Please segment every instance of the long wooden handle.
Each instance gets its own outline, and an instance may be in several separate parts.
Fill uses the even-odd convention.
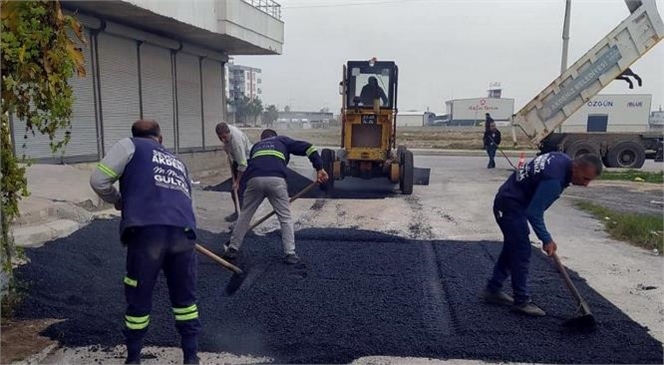
[[[591,314],[590,310],[587,304],[570,278],[560,260],[558,256],[554,252],[551,256],[557,269],[560,273],[564,280],[568,288],[572,293],[575,298],[583,310],[584,314]]]
[[[241,276],[244,272],[238,267],[223,259],[207,249],[197,243],[195,246],[196,250],[200,252],[223,266],[228,269]]]
[[[305,188],[289,199],[289,204],[296,200],[300,198],[309,192],[313,189],[318,186],[318,181],[312,183]],[[264,222],[271,217],[276,214],[276,210],[272,210],[272,211],[261,218],[255,222],[249,227],[248,231],[252,230]],[[225,243],[227,246],[230,242],[230,240]]]
[[[318,185],[318,182],[314,182],[298,193],[289,199],[289,203],[291,203],[296,200],[300,198],[306,194]],[[250,226],[249,231],[253,230],[255,228],[259,225],[261,224],[271,217],[276,214],[276,210],[272,210],[271,212],[255,222]]]
[[[239,199],[237,190],[234,187],[236,183],[236,176],[234,173],[231,164],[231,173],[232,185],[231,190],[232,190],[235,213],[239,215],[240,212]]]

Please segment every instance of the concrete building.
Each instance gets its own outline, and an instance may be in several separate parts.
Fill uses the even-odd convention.
[[[248,66],[236,65],[232,63],[227,63],[228,85],[228,90],[227,97],[230,99],[237,99],[244,96],[250,99],[260,98],[262,94],[261,83],[262,85],[261,69],[250,67]]]
[[[485,114],[489,113],[498,126],[505,126],[509,125],[510,118],[514,113],[514,99],[506,98],[502,98],[502,88],[500,82],[491,82],[487,91],[487,97],[483,98],[474,98],[450,100],[446,102],[446,112],[447,118],[437,123],[441,125],[460,126],[472,126],[481,125],[485,120]]]
[[[215,124],[226,119],[225,67],[230,55],[273,55],[282,53],[284,23],[280,19],[280,5],[271,0],[230,0],[166,1],[149,0],[65,1],[61,5],[84,25],[88,45],[82,45],[85,55],[87,78],[74,77],[71,82],[75,99],[71,127],[71,140],[65,149],[53,156],[46,136],[24,137],[25,125],[21,120],[11,120],[16,152],[39,162],[71,163],[99,160],[116,141],[130,135],[130,125],[139,118],[156,119],[161,125],[165,146],[180,154],[218,151],[220,144],[214,131]]]
[[[421,127],[426,126],[433,125],[433,121],[435,117],[435,113],[424,111],[406,111],[397,113],[396,123],[397,127]]]
[[[295,111],[280,111],[275,126],[276,128],[285,129],[310,129],[327,128],[333,120],[334,116],[332,112],[317,112]]]

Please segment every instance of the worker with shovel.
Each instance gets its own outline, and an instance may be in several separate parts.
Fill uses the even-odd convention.
[[[545,312],[531,301],[527,282],[528,278],[531,250],[528,223],[532,226],[537,236],[543,243],[543,249],[550,257],[556,253],[557,245],[545,227],[543,215],[569,184],[586,186],[602,173],[602,162],[597,156],[588,154],[579,156],[572,161],[565,153],[553,152],[540,155],[513,173],[500,188],[495,198],[493,210],[495,218],[504,236],[503,247],[487,285],[482,295],[485,301],[489,303],[512,306],[514,310],[533,316],[544,316]],[[503,282],[511,275],[514,298],[502,291]]]
[[[224,247],[224,259],[235,259],[241,246],[254,214],[266,197],[277,213],[281,228],[282,241],[285,255],[284,260],[287,264],[297,264],[300,260],[295,251],[294,230],[290,208],[289,197],[286,179],[287,173],[287,166],[291,154],[301,156],[307,156],[317,172],[317,181],[322,184],[328,180],[328,176],[323,167],[322,159],[317,151],[309,142],[297,141],[285,136],[278,136],[274,130],[266,129],[261,133],[261,141],[255,144],[251,151],[251,155],[246,172],[242,176],[240,193],[244,196],[244,203],[236,225],[233,231],[229,245]]]
[[[224,145],[224,149],[227,154],[229,160],[229,164],[231,168],[232,188],[231,194],[235,207],[235,212],[225,218],[226,222],[232,222],[236,221],[239,213],[238,207],[242,207],[242,196],[238,197],[239,183],[247,167],[247,163],[252,144],[248,136],[237,127],[222,122],[216,125],[216,133],[219,139]]]
[[[132,125],[132,138],[125,138],[116,143],[98,165],[90,179],[91,188],[104,200],[123,212],[120,227],[121,240],[127,248],[126,275],[123,280],[127,305],[125,315],[125,333],[127,350],[126,364],[139,364],[143,339],[148,329],[152,304],[152,293],[159,274],[162,269],[166,278],[177,329],[180,335],[185,364],[198,364],[197,350],[198,346],[197,338],[201,330],[196,300],[196,268],[195,237],[196,221],[192,204],[191,187],[187,169],[179,159],[162,145],[162,138],[158,122],[151,120],[139,120]],[[113,185],[118,179],[120,183],[119,192]]]

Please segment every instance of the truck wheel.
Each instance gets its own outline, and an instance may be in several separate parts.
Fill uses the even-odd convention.
[[[403,195],[411,195],[413,191],[414,179],[414,160],[412,151],[404,149],[402,152],[401,165],[402,172],[400,182],[400,189]]]
[[[610,167],[627,168],[641,168],[645,161],[645,149],[639,144],[632,141],[624,141],[617,144],[610,149],[607,154],[607,161]]]
[[[566,147],[565,153],[569,155],[570,157],[575,158],[581,155],[586,154],[592,154],[598,156],[600,156],[599,150],[597,146],[591,142],[585,141],[579,141],[572,143],[567,149]]]
[[[327,182],[321,186],[321,189],[329,193],[333,191],[334,187],[333,165],[336,159],[334,150],[328,149],[323,149],[321,153],[321,158],[323,161],[323,167],[327,174],[328,174],[329,178]]]

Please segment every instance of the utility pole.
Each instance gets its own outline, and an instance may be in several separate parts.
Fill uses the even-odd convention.
[[[571,0],[566,0],[564,21],[562,37],[563,41],[561,63],[561,69],[560,74],[563,74],[567,68],[568,58],[569,37],[570,25]],[[562,131],[562,125],[557,129],[560,134]]]

